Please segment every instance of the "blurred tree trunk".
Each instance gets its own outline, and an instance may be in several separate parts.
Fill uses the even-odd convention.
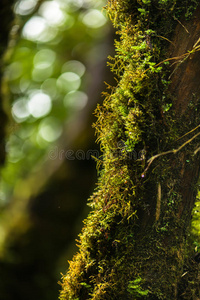
[[[111,67],[118,78],[118,84],[106,97],[103,106],[97,109],[98,120],[96,126],[103,153],[103,163],[98,188],[91,198],[92,211],[86,220],[80,239],[79,253],[75,255],[68,272],[63,278],[63,284],[60,299],[106,299],[110,300],[139,299],[200,299],[198,259],[190,259],[188,249],[191,218],[197,191],[200,158],[199,151],[200,134],[199,130],[200,118],[200,78],[199,73],[200,67],[199,40],[200,24],[200,7],[192,14],[192,10],[196,8],[197,1],[123,1],[109,1],[107,9],[121,38],[116,42],[116,57]],[[189,15],[191,20],[185,20]]]
[[[4,161],[5,157],[5,141],[4,143],[5,137],[5,129],[7,117],[3,108],[2,92],[2,88],[1,81],[2,83],[3,61],[3,55],[5,50],[6,50],[8,43],[9,35],[13,20],[14,20],[13,8],[14,0],[2,0],[1,2],[0,15],[1,24],[0,35],[0,118],[1,122],[0,131],[0,163],[1,165]]]

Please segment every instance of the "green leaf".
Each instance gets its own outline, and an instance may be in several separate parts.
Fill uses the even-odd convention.
[[[140,8],[138,8],[138,10],[141,14],[142,15],[146,16],[149,12],[144,9]]]
[[[142,0],[143,3],[147,5],[150,4],[151,4],[151,0]]]

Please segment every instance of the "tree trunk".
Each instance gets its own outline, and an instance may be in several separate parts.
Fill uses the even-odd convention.
[[[68,272],[63,278],[63,286],[60,299],[113,299],[196,299],[200,297],[198,285],[198,265],[192,260],[188,259],[187,243],[192,211],[196,197],[200,158],[199,151],[199,119],[200,77],[198,73],[200,69],[199,39],[200,17],[200,6],[196,9],[198,1],[121,1],[109,1],[107,8],[115,27],[117,27],[120,38],[116,43],[116,56],[111,67],[118,79],[117,87],[111,89],[111,94],[106,94],[103,106],[97,109],[98,120],[96,126],[103,153],[102,168],[97,190],[91,198],[92,211],[86,220],[80,239],[79,253],[75,255]]]
[[[1,28],[0,37],[0,118],[1,122],[0,131],[0,164],[4,163],[5,157],[5,129],[7,118],[5,112],[3,108],[2,85],[1,82],[3,70],[3,55],[8,43],[9,35],[12,23],[14,19],[13,8],[12,6],[14,2],[14,0],[3,0],[1,1],[0,12]]]

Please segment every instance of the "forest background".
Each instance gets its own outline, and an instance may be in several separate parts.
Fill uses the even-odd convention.
[[[7,46],[3,59],[3,73],[2,84],[3,106],[7,116],[5,131],[5,160],[1,168],[0,200],[0,300],[19,299],[58,299],[60,287],[58,283],[61,279],[61,273],[65,273],[67,268],[67,262],[76,250],[76,244],[75,240],[82,226],[82,221],[88,212],[86,202],[95,185],[97,172],[95,159],[91,157],[100,155],[92,126],[95,119],[93,113],[97,103],[102,101],[101,93],[105,87],[104,81],[110,78],[109,70],[106,66],[107,55],[113,53],[113,33],[103,8],[105,1],[81,0],[66,1],[58,0],[47,1],[27,0],[13,2],[5,1],[2,17],[7,23],[10,30],[8,43],[4,42]]]

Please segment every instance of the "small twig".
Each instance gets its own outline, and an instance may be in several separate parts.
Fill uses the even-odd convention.
[[[166,40],[174,46],[176,45],[171,41],[165,37],[157,35],[156,36]]]
[[[161,185],[159,181],[158,186],[158,194],[157,198],[156,213],[156,221],[158,221],[160,216],[161,206]]]
[[[146,168],[143,173],[143,175],[147,172],[149,168],[152,163],[156,158],[170,154],[176,154],[178,152],[184,147],[188,144],[198,136],[200,135],[200,132],[198,133],[190,139],[184,143],[178,148],[173,150],[165,151],[167,152],[160,153],[152,157],[147,161],[148,163],[147,167]]]
[[[171,64],[171,68],[174,64],[177,64],[175,68],[174,69],[171,74],[170,74],[168,79],[170,80],[172,76],[176,71],[182,63],[184,60],[178,60],[180,61],[175,61],[175,62]]]
[[[174,16],[174,20],[176,20],[185,30],[189,35],[189,32],[185,26]]]
[[[193,129],[182,136],[177,139],[178,140],[182,139],[184,137],[189,134],[193,132],[200,127],[200,123],[198,126]]]
[[[183,277],[189,272],[187,271],[180,276]]]
[[[194,45],[193,48],[195,48],[200,41],[200,39],[199,37],[197,41]]]
[[[169,154],[174,153],[175,150],[171,150],[161,153],[158,154],[152,157],[147,161],[148,163],[148,165],[144,171],[143,174],[145,174],[148,170],[153,161],[157,158],[161,156],[163,156]]]
[[[194,151],[194,155],[195,155],[200,151],[200,147],[199,147]]]
[[[179,149],[174,150],[175,155],[178,151],[179,151],[185,146],[193,140],[198,136],[200,135],[200,132],[198,133],[189,140],[187,141],[178,148]]]

